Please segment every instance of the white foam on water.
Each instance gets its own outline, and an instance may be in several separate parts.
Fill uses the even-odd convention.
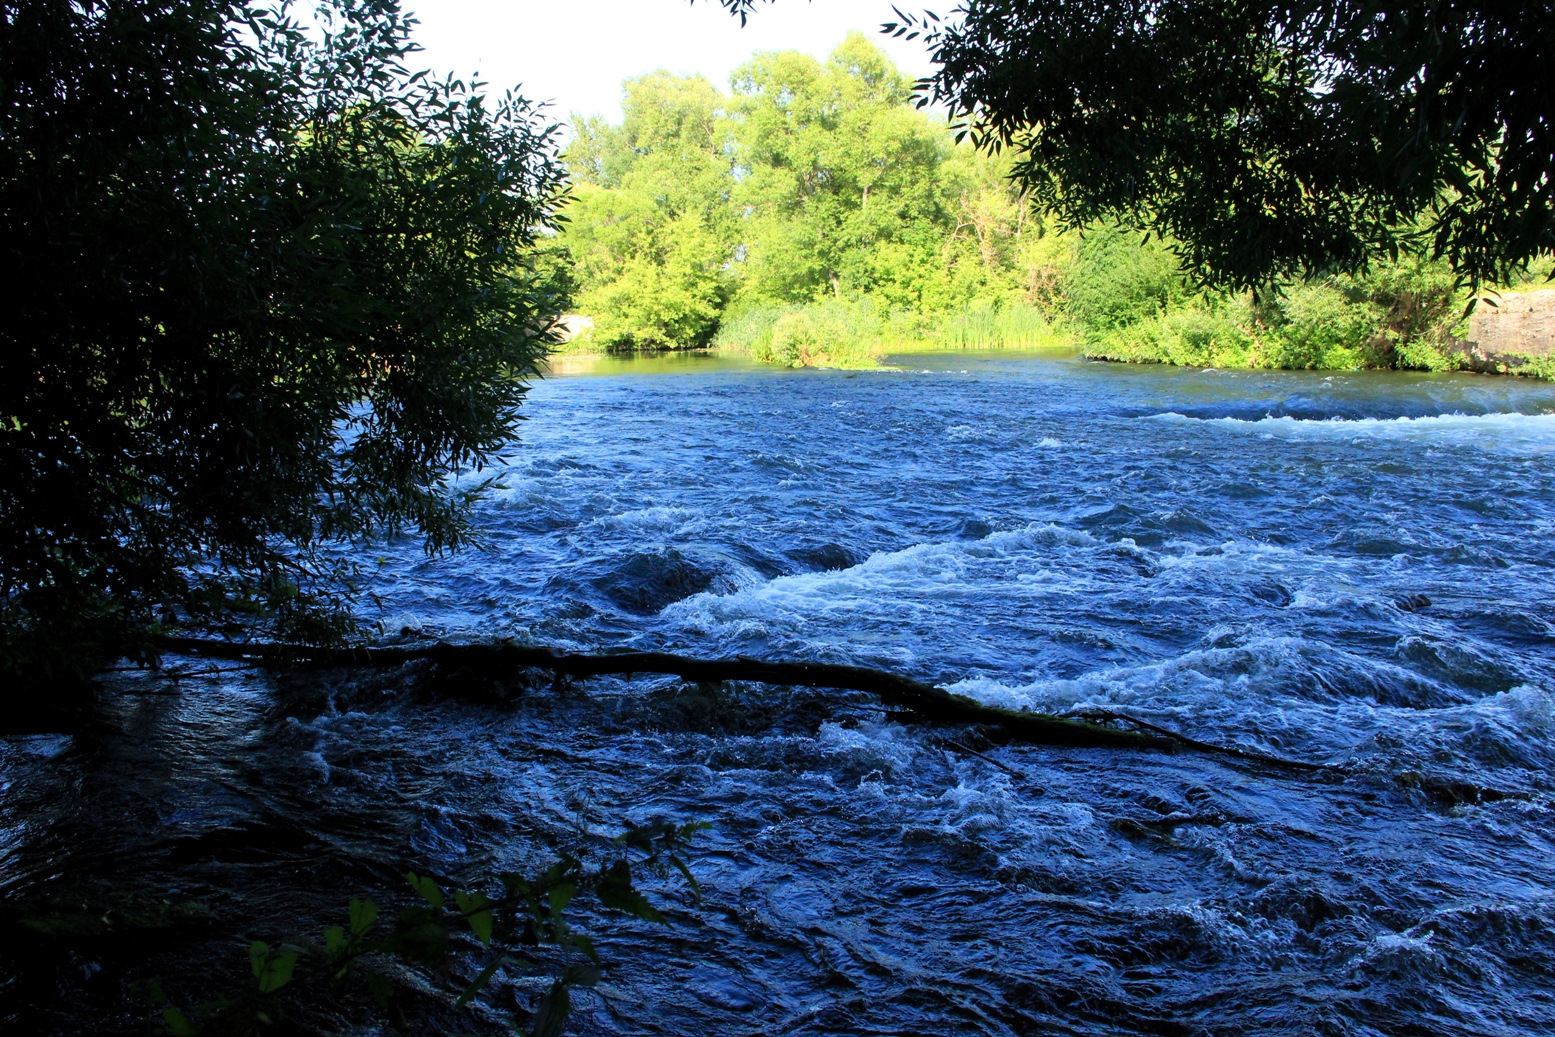
[[[1386,771],[1436,769],[1445,759],[1496,769],[1545,769],[1555,757],[1549,738],[1555,731],[1555,695],[1546,687],[1527,684],[1465,702],[1434,707],[1380,693],[1413,689],[1412,695],[1451,697],[1451,689],[1388,659],[1370,657],[1295,636],[1265,636],[1231,647],[1198,648],[1170,658],[1093,672],[1072,678],[1037,678],[1030,681],[979,675],[946,686],[948,690],[996,707],[1062,714],[1097,710],[1135,715],[1211,741],[1239,743],[1314,760],[1355,760]]]
[[[1384,932],[1371,939],[1360,954],[1360,959],[1368,963],[1376,963],[1383,960],[1417,958],[1436,959],[1440,956],[1433,945],[1434,932],[1426,931],[1419,935],[1412,935],[1408,932]]]
[[[1263,439],[1283,439],[1295,442],[1342,439],[1360,442],[1369,439],[1466,444],[1486,447],[1555,450],[1555,414],[1490,413],[1481,415],[1453,414],[1415,417],[1302,419],[1289,416],[1269,416],[1253,420],[1233,417],[1201,418],[1172,412],[1146,416],[1146,420],[1205,427],[1218,427],[1235,433],[1252,433]]]
[[[320,784],[328,784],[331,777],[331,767],[319,751],[309,751],[301,754],[304,765],[318,777]]]
[[[894,551],[878,552],[853,567],[774,578],[729,592],[718,589],[698,594],[668,605],[660,615],[695,634],[736,634],[774,627],[798,632],[818,620],[891,610],[937,609],[944,600],[960,597],[982,599],[983,587],[968,574],[978,564],[1030,553],[1040,546],[1094,547],[1104,543],[1090,534],[1049,524],[1033,524],[1017,530],[995,532],[979,540],[925,543]],[[1082,587],[1085,577],[1078,573],[1066,573],[1064,587]],[[1035,558],[1022,567],[1024,576],[1041,567]]]
[[[903,730],[899,725],[889,724],[862,723],[853,729],[836,722],[824,722],[816,737],[817,750],[825,757],[843,757],[856,766],[868,767],[892,775],[909,767],[920,747],[910,739],[903,736]]]
[[[1159,707],[1227,708],[1238,711],[1249,706],[1251,700],[1269,703],[1289,701],[1283,696],[1276,700],[1269,692],[1293,684],[1293,678],[1308,676],[1317,646],[1301,637],[1264,635],[1230,647],[1195,648],[1177,656],[1103,670],[1073,678],[1041,678],[1025,683],[1009,683],[1000,679],[976,676],[948,685],[947,689],[996,707],[1054,712],[1086,708],[1114,708],[1144,704]],[[1327,649],[1334,662],[1361,665],[1364,660]]]
[[[412,634],[421,634],[427,627],[426,619],[408,611],[403,611],[381,619],[379,624],[382,631],[389,635],[397,635],[407,631]]]
[[[1288,568],[1291,561],[1311,557],[1306,550],[1277,544],[1248,540],[1226,540],[1216,544],[1200,544],[1200,550],[1191,550],[1179,555],[1163,553],[1153,559],[1164,568],[1223,568],[1246,573],[1250,564],[1263,564],[1278,569]],[[1191,543],[1190,534],[1177,534],[1180,543]],[[1202,548],[1214,548],[1210,552]]]
[[[1493,770],[1543,771],[1554,762],[1550,737],[1555,728],[1555,695],[1549,689],[1531,685],[1521,685],[1465,704],[1425,710],[1401,710],[1378,706],[1373,710],[1372,731],[1382,743],[1364,745],[1362,755],[1389,768],[1434,769],[1450,760],[1453,768],[1475,765]]]
[[[74,736],[61,734],[30,734],[0,738],[0,761],[14,753],[21,756],[31,756],[46,760],[51,760],[63,755],[76,745]]]
[[[596,519],[591,525],[604,529],[655,532],[679,532],[703,516],[695,510],[681,507],[652,506],[644,508],[629,510]]]

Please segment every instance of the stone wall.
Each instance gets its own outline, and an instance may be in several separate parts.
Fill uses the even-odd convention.
[[[1499,296],[1482,296],[1470,319],[1467,348],[1489,358],[1511,356],[1549,358],[1555,352],[1555,288],[1533,291],[1503,294]],[[1492,300],[1499,305],[1489,305]]]

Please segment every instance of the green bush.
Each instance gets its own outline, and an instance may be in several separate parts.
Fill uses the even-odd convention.
[[[1095,333],[1088,340],[1086,354],[1094,358],[1139,363],[1167,363],[1188,366],[1238,367],[1269,366],[1260,362],[1260,340],[1249,329],[1245,311],[1238,307],[1225,305],[1215,307],[1199,305]]]
[[[1099,332],[1128,325],[1166,312],[1184,304],[1191,294],[1174,255],[1160,239],[1142,240],[1138,231],[1119,227],[1097,227],[1088,229],[1081,238],[1077,258],[1067,272],[1063,292],[1067,314],[1086,329]]]
[[[1269,366],[1304,369],[1344,369],[1379,365],[1374,361],[1382,350],[1378,345],[1382,330],[1382,319],[1377,307],[1352,286],[1330,280],[1295,287],[1286,296],[1267,308],[1264,314],[1270,325]]]
[[[803,366],[805,359],[816,355],[820,352],[821,336],[814,322],[804,310],[785,313],[776,321],[772,328],[768,362],[791,367]]]
[[[884,331],[880,308],[868,298],[856,301],[828,300],[802,305],[760,305],[741,309],[724,322],[713,342],[716,347],[746,352],[759,362],[791,367],[813,366],[855,368],[875,366]]]

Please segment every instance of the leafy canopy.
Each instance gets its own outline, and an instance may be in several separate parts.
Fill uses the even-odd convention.
[[[1187,265],[1204,281],[1228,287],[1253,287],[1279,278],[1364,269],[1372,261],[1412,251],[1445,258],[1470,283],[1509,281],[1531,260],[1555,250],[1555,105],[1555,22],[1547,3],[1414,3],[1389,0],[964,0],[946,21],[929,12],[885,25],[895,35],[925,36],[939,70],[920,86],[922,101],[947,104],[983,148],[1013,148],[1019,157],[1014,172],[1036,202],[1077,228],[1105,218],[1148,227],[1174,240]],[[719,0],[743,20],[757,0]]]
[[[723,97],[711,83],[699,77],[680,78],[661,71],[626,80],[623,124],[615,127],[596,117],[574,118],[575,136],[565,156],[577,189],[566,235],[559,243],[576,267],[582,309],[596,319],[595,338],[614,348],[670,348],[707,343],[731,287],[726,268],[732,250],[735,216],[729,205],[733,169]]]
[[[552,243],[575,265],[580,310],[594,319],[593,344],[614,348],[681,348],[706,344],[732,311],[872,297],[891,310],[939,311],[981,295],[1019,294],[1022,234],[1029,222],[1006,177],[1007,163],[953,144],[943,124],[911,107],[911,84],[865,36],[854,32],[824,62],[796,52],[759,53],[735,71],[729,95],[699,77],[681,79],[660,71],[625,82],[624,121],[616,127],[596,118],[574,119],[575,134],[565,156],[576,187],[567,230]]]
[[[340,591],[343,571],[323,550],[329,543],[415,528],[433,551],[469,543],[471,494],[448,477],[486,461],[514,435],[524,389],[560,303],[528,262],[536,236],[552,225],[562,183],[552,125],[512,94],[489,104],[474,86],[409,73],[411,24],[391,0],[330,0],[306,28],[280,6],[229,0],[0,0],[0,273],[11,301],[0,329],[0,670],[37,676],[90,667],[157,616],[212,615],[252,606],[301,624]]]
[[[937,172],[951,149],[945,133],[907,103],[911,86],[877,47],[855,31],[823,63],[795,51],[758,54],[734,73],[737,154],[743,174],[734,196],[745,214],[745,291],[755,298],[799,302],[819,296],[880,292],[898,302],[916,304],[941,263],[939,251],[951,217]]]

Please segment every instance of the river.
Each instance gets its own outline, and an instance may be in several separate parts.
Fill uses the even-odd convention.
[[[706,357],[606,362],[536,384],[523,428],[481,510],[489,550],[429,559],[412,540],[366,551],[367,614],[396,636],[511,637],[576,649],[629,648],[858,663],[909,673],[994,704],[1052,711],[1119,710],[1197,737],[1339,766],[1316,777],[1187,753],[1001,746],[891,718],[864,698],[756,687],[688,696],[671,679],[601,680],[494,703],[429,691],[397,677],[115,676],[94,733],[0,743],[0,894],[13,903],[60,891],[198,899],[222,924],[202,945],[246,968],[238,937],[276,939],[412,866],[465,878],[543,863],[550,853],[655,817],[710,821],[693,862],[706,902],[674,901],[673,925],[602,928],[608,995],[580,995],[571,1032],[594,1034],[1530,1034],[1555,1032],[1555,640],[1555,385],[1486,376],[1208,371],[1095,364],[1064,356],[961,352],[907,356],[881,372],[777,371]],[[26,948],[13,949],[0,1019],[19,1032],[138,1032],[122,983],[137,970],[193,975],[188,948],[153,946],[26,971]]]

